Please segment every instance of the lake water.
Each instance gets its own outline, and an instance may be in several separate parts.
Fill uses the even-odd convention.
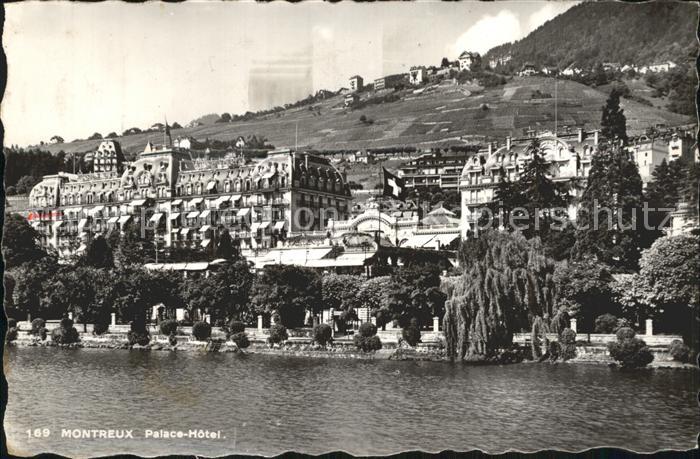
[[[509,450],[531,451],[547,448],[581,450],[598,446],[616,446],[646,452],[669,448],[686,449],[694,447],[700,426],[695,399],[698,388],[698,373],[692,371],[650,370],[626,373],[600,365],[534,364],[477,367],[444,363],[315,359],[252,355],[126,351],[83,349],[36,348],[7,348],[5,366],[10,390],[5,425],[10,451],[31,455],[46,451],[81,457],[131,452],[145,456],[173,453],[215,456],[234,452],[273,455],[289,450],[313,454],[342,450],[358,455],[385,454],[414,449],[426,451],[481,449],[493,453]],[[121,440],[61,438],[62,429],[132,429],[134,438]],[[145,439],[145,430],[180,430],[187,432],[194,428],[220,432],[221,439]],[[28,438],[27,429],[48,429],[48,438]]]

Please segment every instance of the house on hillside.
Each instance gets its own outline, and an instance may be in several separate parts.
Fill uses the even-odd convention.
[[[541,68],[541,73],[545,75],[552,76],[556,76],[559,72],[559,71],[557,67],[549,66],[545,66]]]
[[[676,67],[677,66],[674,62],[670,61],[668,61],[668,62],[652,64],[648,66],[648,71],[653,72],[667,72]]]
[[[489,60],[489,67],[493,69],[494,69],[498,66],[502,66],[507,64],[512,58],[513,57],[509,54],[502,56],[494,57]]]
[[[418,85],[423,84],[426,80],[426,68],[421,66],[415,66],[411,68],[409,74],[409,81],[411,85]]]
[[[521,69],[518,73],[519,76],[531,76],[536,74],[537,72],[536,67],[531,63],[525,63]]]
[[[376,79],[374,82],[374,89],[377,91],[385,89],[391,89],[395,88],[405,82],[406,74],[394,74]]]
[[[575,64],[572,64],[562,71],[562,75],[569,76],[579,75],[584,71],[580,68],[575,66]]]
[[[621,70],[621,66],[620,63],[616,62],[604,62],[602,65],[604,70],[607,71],[617,71]]]
[[[359,96],[354,93],[350,93],[344,96],[344,106],[347,107],[351,106],[359,101]]]
[[[358,91],[362,89],[363,89],[363,79],[360,75],[357,75],[350,77],[349,82],[350,90],[353,91]]]
[[[469,71],[473,69],[471,68],[481,61],[481,57],[479,53],[473,52],[465,51],[458,57],[460,71],[466,70]]]

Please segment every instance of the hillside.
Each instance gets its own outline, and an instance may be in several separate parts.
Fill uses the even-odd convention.
[[[522,40],[493,48],[485,56],[486,60],[511,54],[512,58],[511,64],[517,68],[526,62],[542,65],[558,66],[561,70],[573,63],[582,68],[591,68],[598,62],[617,62],[621,64],[647,64],[672,60],[677,63],[686,62],[696,57],[698,48],[696,37],[698,18],[698,5],[694,2],[659,1],[643,3],[603,1],[599,2],[586,2],[573,7],[539,27]]]
[[[555,79],[543,77],[514,77],[505,85],[488,89],[466,85],[448,85],[430,88],[417,95],[410,90],[402,91],[400,99],[394,102],[367,105],[359,110],[344,108],[342,96],[331,97],[309,107],[293,108],[247,121],[222,123],[172,130],[173,137],[191,136],[197,139],[233,140],[239,136],[262,135],[275,147],[294,147],[296,131],[298,125],[298,146],[320,150],[349,150],[409,146],[420,148],[466,144],[466,136],[485,136],[501,139],[508,135],[519,136],[530,127],[541,130],[554,128],[554,98]],[[608,94],[573,81],[558,80],[558,125],[576,128],[594,129],[599,127],[602,107]],[[641,132],[649,126],[661,123],[671,126],[695,122],[692,118],[623,99],[622,104],[628,120],[628,130],[632,133]],[[163,133],[151,132],[118,138],[127,153],[141,151],[147,141],[162,143]],[[40,148],[53,152],[83,152],[93,150],[100,142],[84,140],[70,143],[45,145]],[[364,115],[367,122],[359,120]]]

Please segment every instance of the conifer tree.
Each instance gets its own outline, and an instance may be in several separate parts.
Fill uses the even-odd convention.
[[[587,186],[581,198],[577,222],[576,241],[573,252],[574,258],[580,258],[586,255],[592,255],[602,262],[618,269],[627,270],[635,270],[640,254],[640,246],[645,232],[642,211],[642,181],[635,163],[620,146],[601,145],[600,151],[593,158]]]
[[[626,118],[624,114],[624,110],[620,108],[620,91],[616,88],[611,91],[606,103],[602,109],[601,132],[603,136],[611,142],[622,140],[624,144],[628,141],[626,130]]]
[[[110,268],[114,267],[113,251],[103,236],[97,235],[88,245],[82,258],[81,262],[88,266],[91,266],[97,268]]]

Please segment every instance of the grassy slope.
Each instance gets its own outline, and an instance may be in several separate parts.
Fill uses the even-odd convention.
[[[554,79],[542,77],[516,77],[506,85],[496,88],[471,92],[464,86],[441,87],[433,91],[417,95],[407,92],[400,101],[385,104],[371,105],[359,110],[343,109],[342,96],[337,96],[315,105],[316,110],[310,111],[307,107],[290,110],[251,121],[210,125],[173,130],[173,136],[192,136],[200,140],[207,138],[229,140],[241,135],[263,135],[276,147],[293,147],[295,142],[295,127],[298,123],[299,145],[319,149],[360,149],[406,145],[422,147],[465,143],[458,138],[467,135],[483,135],[502,138],[510,134],[518,137],[529,127],[540,129],[552,129],[554,124],[554,99],[531,99],[531,93],[535,90],[554,95]],[[608,94],[572,81],[560,80],[558,84],[558,126],[566,125],[593,129],[599,126],[601,109]],[[658,123],[673,125],[694,122],[690,118],[623,99],[629,132],[640,132],[649,126]],[[155,143],[162,143],[162,133],[148,133],[119,138],[123,148],[130,152],[140,151],[149,140]],[[44,146],[51,151],[81,152],[93,150],[100,141],[80,141],[71,143]],[[363,114],[375,122],[370,125],[362,124],[358,118]],[[488,110],[479,109],[483,103],[489,106]]]

